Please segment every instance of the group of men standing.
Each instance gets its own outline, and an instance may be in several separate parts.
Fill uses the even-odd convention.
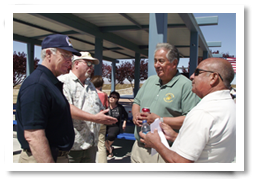
[[[154,65],[157,74],[148,78],[135,97],[132,109],[136,140],[133,146],[131,154],[131,163],[182,162],[232,162],[235,156],[235,105],[229,94],[229,86],[234,77],[233,69],[230,63],[223,59],[215,58],[207,59],[200,63],[191,78],[192,82],[178,72],[179,54],[175,47],[167,43],[157,44],[154,59]],[[37,68],[23,83],[18,94],[16,114],[18,139],[23,149],[18,162],[33,163],[52,162],[65,163],[69,162],[82,163],[95,163],[100,124],[112,125],[118,120],[107,115],[108,109],[104,109],[94,86],[88,79],[93,71],[94,65],[98,64],[99,60],[93,57],[87,52],[79,52],[74,49],[67,35],[54,34],[45,38],[42,43],[42,63]],[[161,142],[156,130],[152,133],[144,134],[140,131],[142,120],[146,119],[150,125],[157,118],[161,119],[161,127],[172,149],[167,149]],[[142,107],[150,107],[151,114],[141,113]],[[150,148],[155,148],[158,153],[152,156]]]

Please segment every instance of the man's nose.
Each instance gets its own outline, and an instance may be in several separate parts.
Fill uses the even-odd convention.
[[[194,72],[190,77],[191,82],[193,80],[195,76],[194,77]]]

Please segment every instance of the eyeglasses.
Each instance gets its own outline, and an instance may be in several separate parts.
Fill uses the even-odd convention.
[[[109,96],[109,98],[119,99],[117,97],[113,96]]]
[[[94,64],[89,61],[81,60],[79,61],[84,62],[86,63],[88,67],[90,67],[94,68]]]
[[[62,53],[59,51],[59,52],[63,57],[64,58],[68,60],[68,59],[72,59],[73,57],[72,53],[71,55],[69,55]]]
[[[197,76],[200,74],[200,71],[208,72],[213,73],[217,73],[220,77],[223,82],[223,79],[219,73],[217,72],[210,71],[197,68],[196,69],[194,72],[194,75]]]

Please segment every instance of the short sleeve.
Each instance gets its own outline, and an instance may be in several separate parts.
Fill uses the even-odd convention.
[[[195,161],[198,159],[207,143],[209,139],[210,133],[210,129],[212,125],[212,116],[202,110],[194,110],[189,113],[185,119],[185,120],[182,126],[176,139],[173,144],[172,149],[174,151],[181,156],[189,160]]]
[[[145,88],[148,83],[149,79],[147,79],[145,83],[143,85],[139,90],[137,94],[134,99],[134,102],[132,103],[139,105],[140,107],[141,99],[145,91]]]
[[[45,129],[47,125],[47,121],[49,117],[51,105],[49,101],[50,101],[51,96],[47,91],[44,86],[37,84],[30,87],[29,90],[24,90],[23,95],[22,93],[21,101],[25,101],[21,103],[21,112],[22,120],[23,118],[22,124],[25,130],[32,129]]]

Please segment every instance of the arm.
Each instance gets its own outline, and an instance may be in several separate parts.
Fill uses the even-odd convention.
[[[137,104],[133,104],[132,108],[133,122],[134,124],[140,127],[141,127],[142,123],[143,122],[139,120],[140,116],[140,106]]]
[[[107,109],[109,107],[109,103],[107,94],[105,93],[104,92],[105,96],[105,108]]]
[[[54,161],[51,152],[48,142],[48,141],[45,135],[45,131],[43,129],[39,129],[37,130],[25,130],[24,132],[24,136],[27,141],[29,144],[30,149],[34,157],[38,163],[54,163]]]
[[[185,116],[179,116],[177,117],[163,117],[163,122],[169,125],[174,129],[180,129],[182,125],[185,118]],[[147,121],[149,124],[153,123],[156,118],[160,118],[160,116],[154,113],[149,114],[145,113],[140,113],[139,121],[140,120],[148,119],[147,120]]]
[[[174,129],[180,129],[182,125],[185,118],[185,116],[179,116],[177,117],[165,117],[163,118],[164,122],[165,123],[169,125]]]
[[[126,126],[126,120],[124,120],[122,125],[122,129],[125,130]]]
[[[126,126],[126,122],[128,118],[128,114],[123,106],[121,106],[123,115],[124,117],[123,118],[124,120],[122,125],[122,129],[125,130]]]
[[[117,119],[107,115],[104,114],[110,110],[108,109],[107,109],[103,111],[99,112],[99,113],[94,115],[81,110],[75,106],[71,104],[70,105],[70,109],[72,118],[79,120],[82,120],[89,121],[102,124],[111,125],[117,122]]]
[[[141,132],[139,134],[141,138],[140,141],[144,143],[145,143],[145,147],[154,148],[162,157],[165,161],[165,162],[170,163],[192,163],[193,161],[187,159],[179,155],[175,152],[169,149],[163,145],[160,139],[159,135],[157,131],[157,129],[155,129],[154,133],[148,132],[146,135]]]

